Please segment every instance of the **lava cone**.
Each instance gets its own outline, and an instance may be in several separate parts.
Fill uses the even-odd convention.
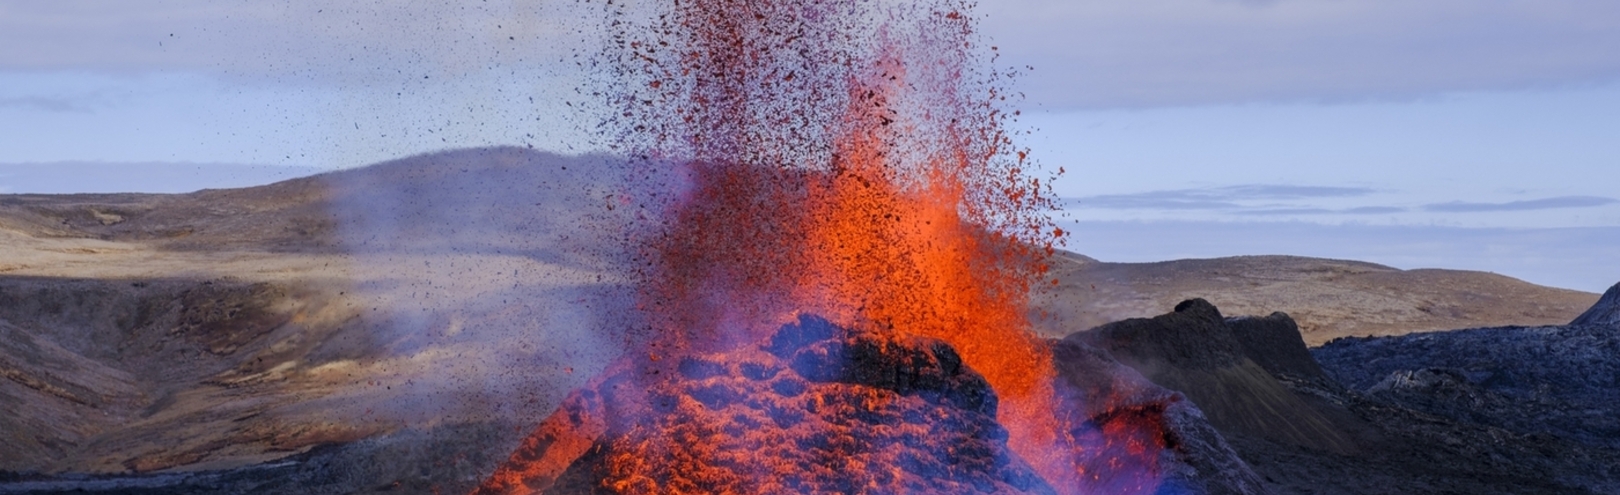
[[[1053,493],[1052,489],[1005,445],[1009,434],[996,420],[997,398],[984,377],[966,366],[952,347],[941,341],[884,330],[841,327],[815,316],[801,316],[797,322],[782,327],[768,340],[720,352],[672,356],[639,355],[623,357],[585,387],[572,394],[475,493],[482,494],[561,493]]]

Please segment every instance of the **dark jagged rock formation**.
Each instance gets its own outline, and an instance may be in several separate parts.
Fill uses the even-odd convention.
[[[1224,323],[1238,343],[1244,355],[1273,375],[1291,380],[1319,383],[1328,378],[1304,343],[1300,331],[1290,316],[1281,312],[1275,312],[1265,317],[1238,316],[1225,319]]]
[[[1327,372],[1349,387],[1371,416],[1379,417],[1393,437],[1412,439],[1412,451],[1433,457],[1454,452],[1464,459],[1450,461],[1454,465],[1477,465],[1482,475],[1500,480],[1522,474],[1540,479],[1548,493],[1620,493],[1620,366],[1620,336],[1609,326],[1578,325],[1559,327],[1511,327],[1463,330],[1392,337],[1339,339],[1313,351]]]
[[[1620,327],[1620,282],[1607,291],[1594,306],[1572,321],[1569,325],[1599,325],[1615,327]]]
[[[1313,353],[1306,348],[1293,321],[1281,312],[1265,317],[1224,318],[1207,302],[1191,299],[1164,316],[1115,322],[1065,339],[1095,345],[1158,384],[1187,394],[1242,459],[1277,493],[1390,494],[1489,493],[1620,493],[1620,456],[1613,447],[1587,442],[1596,438],[1617,439],[1601,418],[1614,417],[1613,406],[1559,399],[1578,389],[1589,400],[1612,396],[1619,355],[1590,328],[1519,329],[1527,334],[1508,339],[1462,338],[1472,331],[1376,339],[1343,339]],[[1536,419],[1557,413],[1587,419],[1588,438],[1559,433],[1556,425],[1536,429]],[[1493,363],[1488,377],[1480,366],[1458,366],[1459,362]]]
[[[838,327],[816,317],[803,317],[795,324],[784,326],[767,343],[714,353],[691,352],[653,359],[621,359],[589,385],[573,394],[476,493],[929,493],[1052,493],[1052,489],[1006,446],[1007,432],[996,422],[997,400],[985,379],[964,365],[953,349],[941,341]]]
[[[1130,419],[1146,416],[1157,426],[1165,448],[1155,462],[1162,480],[1158,493],[1221,495],[1271,494],[1260,478],[1232,449],[1199,409],[1181,394],[1156,385],[1135,370],[1120,363],[1101,350],[1075,340],[1053,341],[1053,359],[1059,375],[1076,397],[1060,408],[1087,419],[1073,423],[1093,425],[1102,430],[1119,430]]]
[[[1124,320],[1072,335],[1065,340],[1084,342],[1109,351],[1113,357],[1138,370],[1155,383],[1187,394],[1220,430],[1238,432],[1276,442],[1343,454],[1354,453],[1358,447],[1352,436],[1336,423],[1355,423],[1340,411],[1307,395],[1296,394],[1273,375],[1277,372],[1313,384],[1325,378],[1320,372],[1285,315],[1228,322],[1213,305],[1199,298],[1178,304],[1175,312],[1150,319]]]
[[[1575,325],[1559,327],[1512,327],[1464,330],[1384,338],[1355,338],[1335,340],[1314,353],[1339,381],[1368,395],[1437,416],[1503,429],[1521,435],[1549,434],[1584,445],[1620,451],[1620,332],[1605,326]]]

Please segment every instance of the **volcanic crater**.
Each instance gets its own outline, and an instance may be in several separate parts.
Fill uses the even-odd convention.
[[[949,345],[937,340],[838,326],[813,315],[802,315],[763,342],[749,343],[724,352],[659,356],[634,354],[618,361],[587,386],[573,393],[476,493],[1055,493],[1031,468],[1006,448],[1007,432],[996,420],[997,398],[983,377],[969,368]]]

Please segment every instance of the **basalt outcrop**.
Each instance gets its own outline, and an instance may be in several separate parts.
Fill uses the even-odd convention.
[[[1549,475],[1587,481],[1611,491],[1620,490],[1620,463],[1614,463],[1620,448],[1620,342],[1620,328],[1603,323],[1603,316],[1612,310],[1620,291],[1613,290],[1574,324],[1562,326],[1482,328],[1382,338],[1351,338],[1335,340],[1314,353],[1336,379],[1372,399],[1393,404],[1449,421],[1473,424],[1564,448],[1556,456],[1573,461],[1584,458],[1609,461],[1576,469],[1549,469]]]
[[[1616,416],[1620,346],[1611,328],[1589,325],[1479,329],[1389,337],[1340,339],[1315,350],[1307,349],[1292,319],[1280,312],[1264,317],[1225,318],[1208,302],[1189,299],[1167,315],[1111,323],[1065,339],[1090,344],[1138,370],[1154,383],[1183,393],[1204,412],[1241,459],[1264,479],[1265,488],[1281,493],[1408,494],[1451,493],[1614,493],[1619,489]]]
[[[1607,291],[1594,306],[1572,321],[1569,325],[1592,325],[1616,327],[1620,327],[1620,284],[1616,284]]]
[[[1357,425],[1353,418],[1317,397],[1295,393],[1287,385],[1291,382],[1320,386],[1326,378],[1309,354],[1288,316],[1279,313],[1263,318],[1224,318],[1215,307],[1200,298],[1179,303],[1174,312],[1149,319],[1128,319],[1072,335],[1065,340],[1081,342],[1109,351],[1113,357],[1137,370],[1158,385],[1187,394],[1221,431],[1339,454],[1350,454],[1359,450],[1354,438],[1357,428],[1343,428],[1338,425]]]

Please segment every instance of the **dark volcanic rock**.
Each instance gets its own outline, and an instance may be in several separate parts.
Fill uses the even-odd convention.
[[[921,342],[914,346],[897,346],[890,342],[842,329],[823,319],[805,316],[795,325],[786,326],[777,333],[767,350],[788,364],[791,369],[812,382],[833,382],[866,386],[893,392],[903,396],[915,396],[995,417],[998,401],[984,378],[966,368],[958,354],[948,344],[938,341]]]
[[[718,352],[674,351],[678,356],[634,355],[620,360],[587,386],[572,394],[479,489],[477,493],[662,493],[671,492],[750,493],[1052,493],[1052,489],[1006,446],[1007,433],[996,420],[997,399],[985,379],[964,365],[953,349],[941,341],[836,326],[822,319],[807,316],[781,328],[768,342]]]
[[[216,494],[235,493],[465,493],[484,475],[483,493],[655,493],[676,489],[692,492],[776,493],[1050,493],[1054,490],[1006,446],[1008,434],[996,420],[998,402],[987,382],[941,341],[838,327],[816,317],[805,317],[761,343],[723,351],[687,352],[665,350],[628,356],[576,392],[513,451],[515,425],[488,425],[402,433],[341,445],[334,445],[272,463],[231,470],[120,476],[39,476],[0,472],[0,493]],[[1052,411],[1067,418],[1089,449],[1092,493],[1138,492],[1227,495],[1271,493],[1192,403],[1082,342],[1052,342],[1064,406]],[[498,453],[513,452],[493,475],[487,475]]]
[[[1402,337],[1338,339],[1314,352],[1331,374],[1349,387],[1417,411],[1503,429],[1522,435],[1550,434],[1595,447],[1620,450],[1620,333],[1613,328],[1585,325],[1557,327],[1511,327],[1417,334]]]
[[[1448,467],[1459,474],[1497,483],[1486,487],[1498,492],[1536,493],[1532,483],[1540,483],[1546,493],[1620,493],[1620,362],[1620,333],[1608,326],[1576,325],[1560,327],[1505,327],[1407,335],[1399,337],[1338,339],[1312,352],[1330,375],[1354,390],[1367,415],[1377,418],[1391,435],[1409,442],[1401,447],[1429,458],[1452,457]]]
[[[1070,336],[1065,340],[1094,344],[1162,386],[1184,393],[1205,413],[1227,443],[1270,489],[1280,493],[1391,494],[1496,493],[1620,493],[1613,422],[1620,363],[1611,330],[1596,326],[1476,330],[1373,339],[1342,339],[1313,352],[1306,349],[1292,320],[1279,312],[1266,317],[1221,318],[1213,307],[1196,300],[1178,305],[1177,312],[1153,318],[1121,321]]]
[[[1572,325],[1604,325],[1614,327],[1620,327],[1620,282],[1606,292],[1595,305],[1570,323]]]
[[[1071,335],[1064,340],[1086,343],[1108,351],[1113,357],[1139,371],[1156,384],[1187,394],[1215,427],[1276,442],[1343,454],[1353,453],[1358,448],[1353,436],[1363,428],[1341,408],[1311,395],[1294,393],[1267,368],[1274,369],[1283,376],[1318,384],[1325,379],[1306,353],[1291,320],[1281,313],[1265,319],[1224,319],[1216,307],[1199,298],[1178,304],[1174,312],[1149,319],[1129,319]]]
[[[1265,317],[1240,316],[1225,319],[1225,324],[1242,350],[1244,355],[1271,374],[1281,378],[1327,385],[1324,381],[1327,377],[1306,346],[1297,325],[1289,315],[1281,312],[1275,312]]]
[[[996,420],[998,401],[990,385],[944,342],[878,330],[848,329],[808,315],[781,328],[761,344],[710,353],[682,350],[680,357],[623,360],[569,398],[483,486],[479,493],[657,493],[671,490],[747,493],[1049,493],[1055,491],[1005,445],[1009,435]],[[1197,408],[1179,394],[1156,385],[1084,342],[1052,342],[1059,404],[1053,412],[1082,447],[1078,464],[1085,468],[1084,493],[1170,493],[1240,495],[1269,493],[1260,478],[1241,461]]]
[[[1120,358],[1144,363],[1148,361],[1160,362],[1182,369],[1213,369],[1237,365],[1243,356],[1217,308],[1203,299],[1191,299],[1178,304],[1173,312],[1150,319],[1131,319],[1107,324],[1077,335],[1084,340],[1098,344]]]
[[[1120,363],[1101,350],[1076,340],[1062,340],[1052,343],[1054,364],[1065,385],[1076,395],[1064,408],[1087,419],[1074,423],[1090,425],[1102,430],[1121,431],[1131,428],[1133,420],[1149,420],[1156,428],[1151,434],[1160,437],[1164,447],[1159,458],[1136,464],[1152,464],[1162,482],[1157,493],[1180,493],[1218,495],[1262,494],[1271,493],[1260,478],[1232,449],[1201,412],[1181,394],[1153,384],[1135,370]],[[1114,476],[1125,476],[1117,466],[1104,472]]]

